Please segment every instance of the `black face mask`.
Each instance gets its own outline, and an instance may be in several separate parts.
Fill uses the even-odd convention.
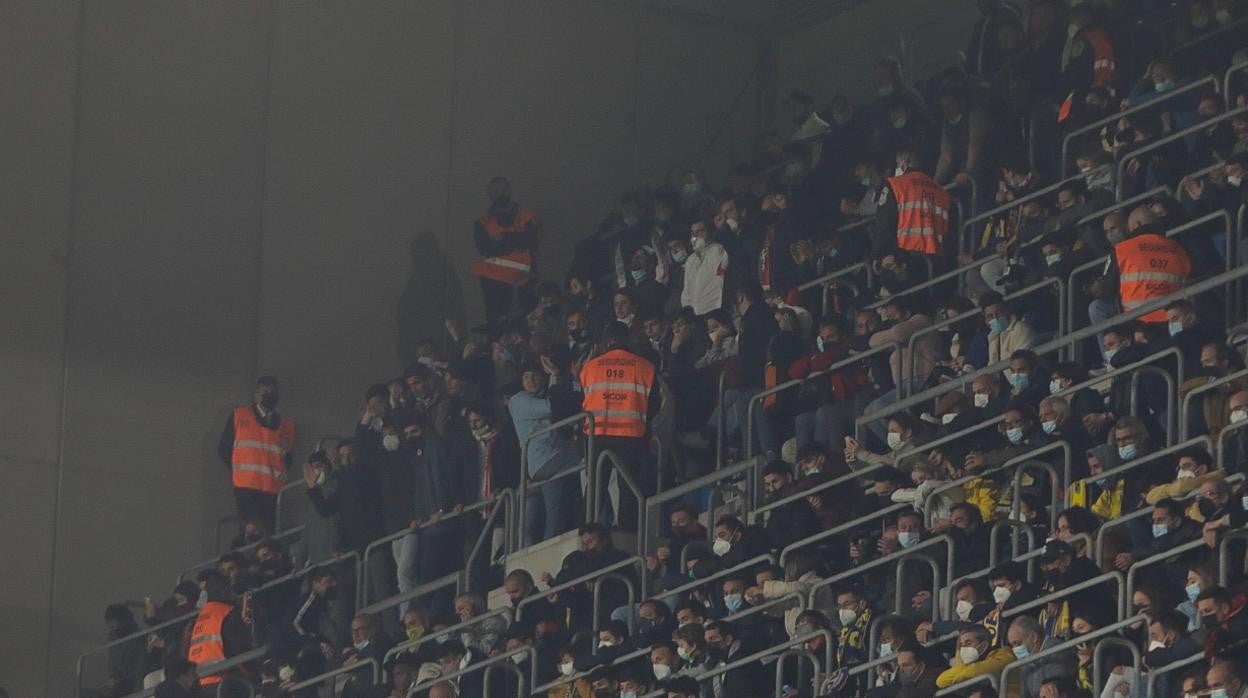
[[[1216,513],[1222,508],[1212,501],[1201,497],[1198,502],[1198,508],[1202,516],[1207,520],[1213,518]]]
[[[502,210],[508,208],[511,202],[509,195],[501,195],[494,198],[492,202],[492,207],[496,210]]]
[[[337,596],[337,587],[330,587],[323,595],[323,599],[330,601],[334,600]]]
[[[1204,628],[1212,628],[1218,626],[1220,623],[1215,615],[1211,614],[1211,615],[1200,616],[1201,626]]]
[[[586,343],[591,337],[591,331],[587,328],[581,328],[574,330],[570,333],[570,337],[575,341],[579,343]]]
[[[260,402],[261,406],[268,410],[273,410],[279,405],[279,397],[277,393],[267,393],[262,396]]]

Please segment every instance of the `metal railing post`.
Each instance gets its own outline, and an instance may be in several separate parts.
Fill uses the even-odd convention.
[[[1207,130],[1211,126],[1233,118],[1239,115],[1248,113],[1248,107],[1241,107],[1207,119],[1197,124],[1169,134],[1137,149],[1129,150],[1120,155],[1117,168],[1116,196],[1121,199],[1123,195],[1125,170],[1129,163],[1141,157],[1145,154],[1156,150],[1195,133]]]

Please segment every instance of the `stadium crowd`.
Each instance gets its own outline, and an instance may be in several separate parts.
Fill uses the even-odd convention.
[[[277,378],[260,377],[250,403],[233,410],[219,441],[243,525],[229,553],[187,574],[164,602],[107,608],[107,679],[83,695],[322,695],[463,698],[528,695],[696,698],[847,696],[930,698],[950,686],[969,698],[1248,697],[1248,618],[1243,543],[1225,543],[1248,522],[1248,375],[1243,356],[1244,286],[1215,284],[1186,298],[1176,294],[1248,262],[1241,228],[1248,196],[1248,70],[1226,71],[1248,63],[1248,9],[1240,0],[982,1],[962,62],[921,85],[908,81],[897,59],[879,59],[872,101],[789,95],[787,128],[759,137],[753,157],[716,188],[695,169],[674,169],[660,186],[627,192],[583,242],[561,283],[535,265],[542,225],[501,176],[488,183],[488,207],[472,230],[487,323],[427,341],[411,366],[366,388],[350,435],[296,459],[295,422],[281,413]],[[576,529],[580,545],[555,570],[508,566],[507,554]],[[301,478],[309,509],[301,527],[277,530],[279,491]],[[637,506],[692,481],[681,495],[657,499],[657,529]],[[738,476],[698,486],[742,461]]]

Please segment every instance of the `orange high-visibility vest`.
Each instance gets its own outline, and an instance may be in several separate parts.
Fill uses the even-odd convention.
[[[1093,52],[1093,87],[1111,87],[1116,78],[1116,63],[1113,45],[1108,35],[1104,30],[1097,28],[1083,29],[1083,34]]]
[[[1182,289],[1191,269],[1190,259],[1182,246],[1161,234],[1144,233],[1115,244],[1114,252],[1119,272],[1119,291],[1123,312],[1128,312],[1148,301],[1174,293]],[[1168,321],[1164,309],[1158,309],[1139,318],[1141,322],[1160,323]]]
[[[594,416],[594,436],[642,437],[645,433],[648,410],[648,399],[655,380],[655,368],[648,360],[623,349],[614,349],[587,361],[579,374],[584,393],[583,409]]]
[[[200,610],[192,629],[187,655],[187,660],[197,665],[209,664],[226,659],[222,629],[226,616],[235,608],[231,604],[220,602],[207,602]],[[220,674],[199,677],[200,685],[214,685],[223,681]]]
[[[275,495],[281,491],[287,470],[282,456],[293,448],[295,424],[289,419],[281,416],[278,430],[268,429],[260,424],[251,406],[237,407],[233,412],[234,428],[234,444],[232,458],[232,483],[235,488],[252,489]]]
[[[939,256],[943,250],[943,241],[948,229],[951,200],[950,194],[929,177],[920,171],[912,171],[899,176],[889,177],[888,181],[895,195],[898,212],[897,229],[897,246],[901,249]]]
[[[470,268],[470,274],[503,283],[519,286],[527,282],[531,274],[533,262],[531,252],[526,249],[520,249],[498,257],[490,257],[475,261]],[[520,233],[534,220],[534,213],[518,207],[511,226],[502,226],[493,215],[485,215],[478,221],[492,240],[498,240],[505,235]]]

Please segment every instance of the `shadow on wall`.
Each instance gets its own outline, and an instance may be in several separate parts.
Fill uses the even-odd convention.
[[[398,303],[397,328],[397,351],[400,365],[405,366],[416,361],[418,344],[425,339],[432,339],[440,346],[446,346],[448,340],[444,322],[448,319],[455,321],[460,328],[464,327],[464,313],[463,290],[459,276],[443,249],[439,240],[431,231],[422,231],[413,239],[410,247],[411,267],[408,279]]]

